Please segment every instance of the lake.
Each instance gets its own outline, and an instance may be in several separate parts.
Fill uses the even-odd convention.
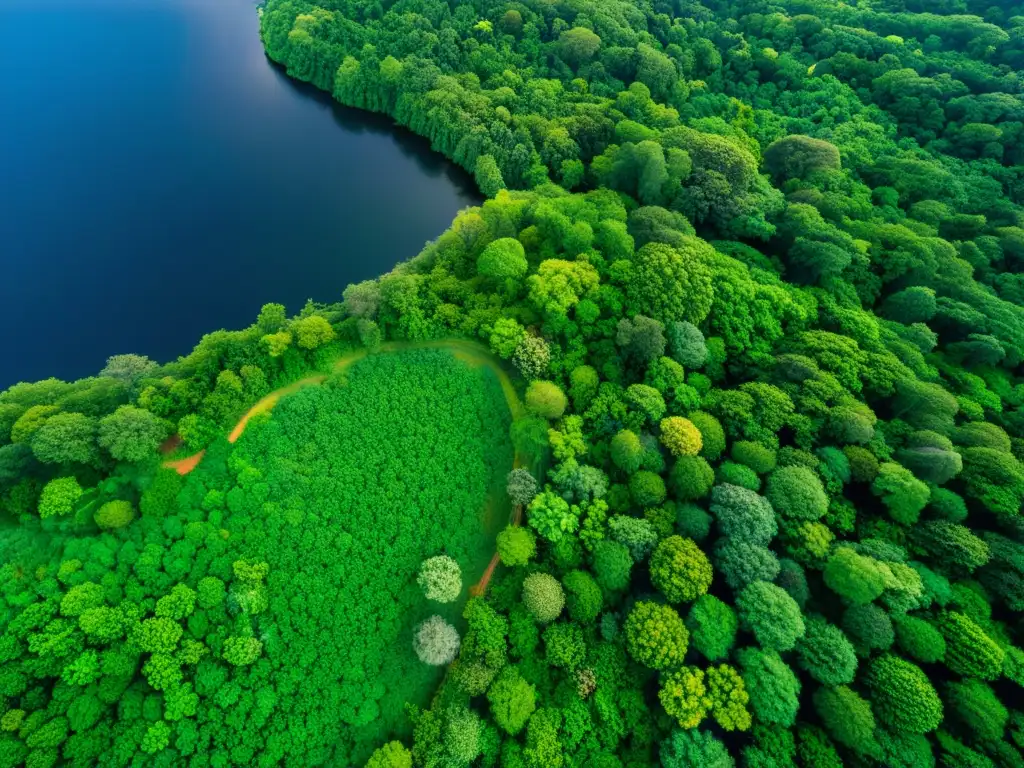
[[[50,377],[72,379],[97,373],[109,355],[134,351],[164,362],[189,351],[206,331],[250,325],[264,302],[279,302],[296,312],[307,299],[336,302],[347,284],[384,273],[442,232],[460,208],[480,201],[469,176],[429,150],[429,144],[383,118],[342,108],[320,92],[292,81],[263,55],[254,0],[0,0],[0,25],[7,33],[0,57],[0,271],[0,389],[18,381]]]

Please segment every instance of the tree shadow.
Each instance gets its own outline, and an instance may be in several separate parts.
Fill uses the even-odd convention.
[[[301,97],[315,103],[322,109],[330,111],[335,122],[347,133],[379,135],[390,137],[403,156],[412,159],[420,172],[431,178],[444,177],[454,186],[460,196],[466,198],[475,204],[483,203],[484,198],[479,191],[472,176],[462,168],[431,148],[429,140],[398,124],[389,116],[349,107],[340,104],[327,93],[308,83],[297,80],[289,76],[281,65],[268,59],[268,64],[276,76]]]

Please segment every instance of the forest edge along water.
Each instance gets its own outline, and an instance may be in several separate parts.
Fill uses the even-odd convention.
[[[0,120],[0,266],[0,327],[7,328],[0,388],[53,376],[69,380],[98,373],[110,355],[135,352],[165,363],[187,352],[210,329],[243,327],[266,302],[276,301],[296,312],[306,300],[337,301],[346,285],[383,274],[442,232],[457,211],[480,200],[470,176],[429,148],[429,142],[394,124],[390,118],[344,107],[319,90],[294,80],[266,57],[259,36],[257,7],[253,0],[149,0],[7,0],[0,4],[0,27],[18,31],[0,53],[0,67],[10,75],[0,82],[0,102],[11,119]]]

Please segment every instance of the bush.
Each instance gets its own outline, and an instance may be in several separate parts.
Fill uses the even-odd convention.
[[[618,542],[603,540],[596,543],[593,550],[593,568],[596,580],[603,590],[614,593],[625,589],[629,584],[633,561],[627,548]]]
[[[601,610],[603,601],[600,587],[590,574],[584,571],[575,570],[566,574],[562,581],[566,595],[566,602],[570,617],[575,621],[586,624],[594,622]]]
[[[460,639],[457,630],[440,616],[435,615],[420,624],[414,632],[413,646],[417,655],[422,662],[433,666],[439,666],[448,664],[457,656],[460,645]]]
[[[671,357],[687,368],[696,369],[702,368],[708,358],[708,352],[703,334],[694,324],[684,321],[673,321],[668,323],[667,328],[668,349]]]
[[[759,491],[761,487],[761,480],[755,472],[746,466],[729,461],[723,461],[715,470],[716,483],[734,485],[755,492]]]
[[[947,644],[943,662],[951,671],[964,676],[978,677],[983,680],[994,680],[1000,678],[1005,654],[1001,648],[972,620],[964,614],[955,612],[947,612],[938,619],[937,626]]]
[[[916,660],[923,663],[934,663],[942,660],[946,651],[945,641],[939,630],[926,620],[911,615],[904,615],[893,618],[897,647],[907,655]]]
[[[374,751],[366,764],[365,768],[412,768],[412,755],[399,741],[391,741]]]
[[[688,646],[689,634],[679,614],[669,606],[642,600],[636,604],[627,616],[624,627],[627,650],[638,663],[656,670],[667,670],[682,665]]]
[[[766,495],[774,510],[784,517],[799,520],[818,520],[828,512],[828,499],[820,479],[812,470],[802,466],[785,466],[774,470],[768,479]]]
[[[714,484],[714,471],[703,457],[694,457],[684,456],[677,460],[670,473],[670,482],[672,490],[678,500],[685,502],[697,500],[706,496]]]
[[[675,505],[676,513],[676,528],[681,535],[699,542],[703,541],[709,535],[712,519],[706,511],[694,504],[686,503]]]
[[[118,529],[130,524],[134,517],[134,510],[130,502],[122,500],[108,502],[102,505],[94,515],[94,521],[101,529],[112,530]]]
[[[765,650],[787,651],[792,649],[805,630],[804,622],[799,608],[796,603],[785,591],[773,584],[759,580],[747,586],[737,597],[736,604],[741,626],[745,629],[752,632],[759,643]]]
[[[427,599],[443,603],[450,603],[457,599],[462,589],[461,569],[456,561],[450,557],[443,555],[423,560],[417,580]]]
[[[943,717],[942,703],[928,678],[920,668],[892,654],[885,654],[872,661],[868,668],[865,683],[871,694],[872,707],[880,724],[895,732],[917,734],[927,733],[937,728]]]
[[[746,466],[758,474],[768,474],[776,468],[776,452],[760,443],[749,441],[738,441],[733,444],[731,451],[731,456],[734,461]]]
[[[696,427],[700,434],[702,443],[699,454],[709,461],[716,461],[726,449],[726,439],[724,430],[719,420],[713,415],[703,411],[693,411],[688,416],[689,421]]]
[[[959,682],[952,682],[947,685],[945,699],[948,706],[955,719],[971,732],[980,742],[999,742],[1002,738],[1010,715],[990,686],[979,680],[969,678]]]
[[[737,654],[737,659],[754,714],[760,722],[779,725],[788,728],[794,724],[799,706],[799,696],[801,685],[792,670],[777,653],[748,647]]]
[[[643,507],[652,507],[657,506],[664,502],[666,497],[665,483],[660,476],[653,472],[642,470],[632,475],[629,484],[630,493],[637,504]]]
[[[887,650],[894,644],[895,634],[890,617],[883,609],[874,604],[850,606],[843,614],[842,627],[860,655],[865,656],[876,650]]]
[[[753,722],[747,707],[750,698],[745,689],[743,678],[730,665],[722,664],[716,667],[708,667],[707,674],[708,697],[711,701],[711,715],[725,731],[748,730]]]
[[[947,488],[932,487],[927,509],[937,518],[953,523],[961,523],[967,518],[968,512],[966,504],[962,497]]]
[[[560,388],[551,381],[532,381],[525,393],[525,405],[530,412],[547,419],[555,419],[561,417],[568,404],[567,398]]]
[[[782,559],[778,562],[780,566],[779,573],[774,582],[786,591],[797,603],[802,610],[810,597],[810,593],[805,572],[801,565],[790,559]]]
[[[44,487],[38,503],[39,515],[43,520],[54,516],[64,516],[70,513],[84,492],[75,477],[63,477],[50,480]]]
[[[662,676],[659,692],[659,700],[667,713],[676,720],[680,728],[693,729],[702,721],[711,707],[712,703],[705,684],[703,670],[691,667],[682,667]]]
[[[842,685],[837,687],[824,687],[815,692],[813,699],[814,706],[828,733],[838,742],[856,753],[864,755],[876,755],[881,752],[875,739],[875,720],[868,702],[847,686]]]
[[[879,461],[870,451],[859,446],[847,446],[843,448],[843,452],[849,462],[851,478],[857,482],[868,483],[873,482],[879,471]]]
[[[644,453],[644,448],[638,436],[630,430],[622,430],[613,437],[610,444],[610,453],[612,460],[617,467],[629,475],[640,469]]]
[[[833,744],[825,732],[817,727],[802,725],[796,730],[797,740],[796,751],[799,765],[816,768],[843,768],[844,764]]]
[[[522,597],[525,606],[539,623],[548,623],[555,620],[561,613],[565,604],[565,596],[561,585],[554,577],[544,573],[534,573],[524,578]]]
[[[608,527],[612,539],[622,544],[628,548],[634,561],[641,562],[652,552],[658,541],[658,534],[650,520],[637,518],[624,515],[615,515],[608,520]]]
[[[880,596],[886,587],[886,569],[876,559],[861,555],[849,547],[838,547],[829,559],[823,573],[825,584],[834,592],[855,605],[866,605]]]
[[[498,534],[496,541],[496,548],[501,562],[507,566],[521,566],[527,564],[536,553],[536,537],[530,529],[520,526],[514,526],[510,525]]]
[[[916,526],[913,533],[913,541],[932,556],[934,560],[953,572],[971,572],[987,563],[989,559],[989,549],[986,543],[964,526],[943,520],[927,521]]]
[[[676,416],[671,416],[661,420],[660,425],[660,440],[674,457],[685,456],[696,456],[701,452],[703,445],[701,432],[690,420]]]
[[[521,468],[515,468],[508,473],[507,480],[507,494],[514,505],[529,505],[537,495],[540,489],[537,481],[527,469]]]
[[[505,667],[488,690],[487,696],[495,723],[506,732],[512,735],[519,733],[526,724],[536,707],[534,687],[525,681],[515,667],[510,665]]]
[[[721,534],[735,540],[763,546],[767,546],[777,534],[777,527],[774,511],[766,499],[750,490],[733,485],[723,484],[712,488],[710,510],[715,517]]]
[[[713,574],[711,565],[703,551],[691,540],[676,536],[671,536],[660,543],[653,552],[650,563],[651,582],[663,593],[670,602],[689,602],[706,593],[711,584]]]
[[[582,629],[577,624],[560,622],[546,628],[543,634],[546,661],[553,667],[572,670],[579,668],[584,662],[586,658],[586,646]]]
[[[707,731],[694,729],[685,730],[677,728],[673,730],[669,738],[662,742],[659,753],[662,768],[734,768],[735,763],[724,744]]]
[[[738,620],[734,611],[730,606],[714,596],[705,594],[696,599],[685,621],[690,634],[692,646],[710,661],[718,661],[727,657],[735,642],[738,629]]]
[[[853,646],[841,629],[829,623],[819,615],[806,618],[806,630],[804,636],[797,641],[796,652],[799,666],[809,673],[813,679],[827,686],[845,685],[853,682],[858,665],[857,657]]]
[[[893,520],[904,525],[912,525],[916,523],[929,498],[930,493],[927,485],[914,477],[910,471],[898,464],[888,462],[881,465],[872,486],[873,493],[881,498]]]
[[[741,590],[750,584],[759,581],[773,582],[780,572],[780,564],[774,553],[765,547],[726,537],[720,539],[713,552],[715,567],[724,577],[729,587],[735,591]]]

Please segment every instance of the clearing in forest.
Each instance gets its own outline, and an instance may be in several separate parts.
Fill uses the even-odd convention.
[[[495,535],[509,520],[503,482],[514,458],[508,431],[512,417],[499,374],[472,358],[472,350],[420,348],[351,360],[320,386],[304,387],[277,402],[271,416],[251,420],[225,461],[211,454],[187,480],[195,493],[221,492],[225,501],[223,523],[232,557],[268,563],[269,608],[257,616],[256,634],[264,641],[265,661],[237,670],[232,683],[253,691],[269,684],[277,692],[276,713],[257,729],[254,745],[259,753],[284,745],[314,754],[337,745],[335,764],[360,764],[374,747],[403,728],[405,702],[426,704],[444,670],[420,663],[412,648],[412,627],[435,612],[457,625],[470,584],[482,573],[493,550]],[[454,557],[463,569],[462,599],[448,605],[426,602],[414,579],[423,558],[444,553]]]

